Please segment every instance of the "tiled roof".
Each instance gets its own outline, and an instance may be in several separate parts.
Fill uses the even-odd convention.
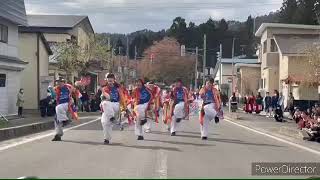
[[[87,18],[87,16],[71,15],[27,15],[28,23],[29,26],[38,27],[55,27],[72,28],[86,18]]]

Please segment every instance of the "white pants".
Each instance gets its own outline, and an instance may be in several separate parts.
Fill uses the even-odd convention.
[[[118,102],[103,101],[101,104],[101,105],[103,109],[103,113],[101,118],[101,122],[103,130],[104,139],[111,141],[111,136],[113,124],[114,123],[110,121],[111,118],[115,118],[118,114],[120,110],[120,106]]]
[[[64,104],[60,104],[56,106],[56,116],[58,121],[60,122],[65,121],[69,119],[67,115],[68,109],[68,107],[69,103],[62,103]]]
[[[180,124],[175,121],[180,118],[180,119],[184,118],[185,114],[185,103],[183,102],[179,102],[181,103],[176,104],[174,108],[173,115],[171,122],[171,133],[176,132],[178,127],[178,125],[178,124]]]
[[[216,116],[217,114],[216,110],[213,108],[215,108],[215,104],[213,103],[209,104],[204,106],[204,111],[205,113],[203,125],[200,124],[201,137],[208,137],[209,132],[208,131],[210,123]]]
[[[144,129],[147,130],[151,130],[152,124],[152,120],[151,119],[147,119],[147,123],[144,125]]]
[[[55,125],[55,129],[56,135],[63,136],[63,132],[62,123],[63,121],[67,121],[69,119],[67,115],[68,109],[68,105],[70,104],[66,103],[62,103],[64,104],[60,104],[56,106],[56,114]]]
[[[137,105],[137,110],[136,108],[137,112],[136,111],[137,115],[135,123],[135,135],[139,136],[143,136],[143,129],[141,125],[141,120],[145,120],[146,116],[146,114],[145,113],[148,106],[148,103],[143,104]]]

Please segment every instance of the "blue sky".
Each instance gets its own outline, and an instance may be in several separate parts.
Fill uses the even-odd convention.
[[[192,21],[198,24],[204,22],[209,18],[218,19],[224,18],[228,20],[233,19],[243,21],[251,14],[253,16],[268,14],[269,12],[278,10],[281,6],[283,0],[25,0],[27,14],[65,14],[88,15],[93,26],[96,32],[108,32],[127,33],[143,29],[150,29],[155,31],[169,28],[174,18],[178,16],[184,17],[187,21],[187,22]]]

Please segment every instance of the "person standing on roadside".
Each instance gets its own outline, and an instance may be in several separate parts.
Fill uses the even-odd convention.
[[[24,101],[24,89],[21,88],[18,93],[17,96],[17,100],[16,105],[18,108],[18,115],[21,119],[23,117],[22,115],[23,111]]]
[[[292,92],[290,92],[288,102],[287,109],[289,112],[291,117],[293,117],[294,113],[294,100],[295,100]]]
[[[269,93],[270,92],[266,92],[266,96],[264,98],[264,104],[266,115],[266,117],[271,117],[272,107],[272,99]]]

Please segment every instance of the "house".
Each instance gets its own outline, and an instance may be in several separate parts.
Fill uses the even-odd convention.
[[[265,23],[260,26],[256,33],[256,36],[261,38],[259,52],[259,62],[261,62],[261,69],[262,89],[271,93],[275,90],[282,92],[285,98],[285,107],[286,105],[289,93],[292,92],[296,100],[318,100],[317,87],[311,87],[304,85],[306,75],[310,72],[308,70],[310,65],[306,57],[306,52],[307,48],[319,42],[320,36],[320,26],[310,25],[285,24],[273,23]]]
[[[88,16],[70,15],[28,15],[28,26],[21,27],[21,31],[36,32],[42,33],[50,45],[53,52],[53,55],[49,57],[49,75],[55,79],[62,77],[66,78],[66,72],[62,70],[57,66],[57,62],[56,58],[58,53],[57,47],[57,43],[70,42],[71,40],[76,42],[78,46],[84,49],[89,49],[91,40],[94,36],[94,31]],[[91,83],[94,83],[94,88],[97,84],[97,73],[93,72],[89,72],[89,76],[91,77]],[[77,72],[73,72],[70,78],[72,82],[81,79],[81,75]]]
[[[18,31],[18,25],[27,25],[26,11],[25,10],[24,0],[16,0],[14,1],[0,1],[0,115],[11,115],[16,114],[17,110],[16,103],[17,98],[17,94],[20,88],[20,79],[22,71],[26,68],[27,63],[20,59],[18,55],[18,44],[19,40]]]
[[[218,87],[221,91],[221,92],[225,94],[229,97],[231,96],[232,92],[238,89],[236,79],[237,81],[237,70],[235,65],[239,63],[246,64],[257,64],[259,60],[255,59],[241,59],[237,58],[233,59],[226,58],[222,58],[220,63],[219,61],[219,64],[220,66],[216,74],[215,81],[218,85]],[[231,87],[234,86],[233,88]]]
[[[25,109],[34,110],[39,109],[39,104],[40,100],[47,97],[47,90],[50,82],[54,81],[53,77],[49,77],[49,56],[53,54],[47,41],[43,33],[25,30],[21,30],[19,27],[19,57],[28,63],[28,64],[22,73],[21,80],[21,86],[24,90],[25,98]],[[32,31],[32,28],[28,29]]]

